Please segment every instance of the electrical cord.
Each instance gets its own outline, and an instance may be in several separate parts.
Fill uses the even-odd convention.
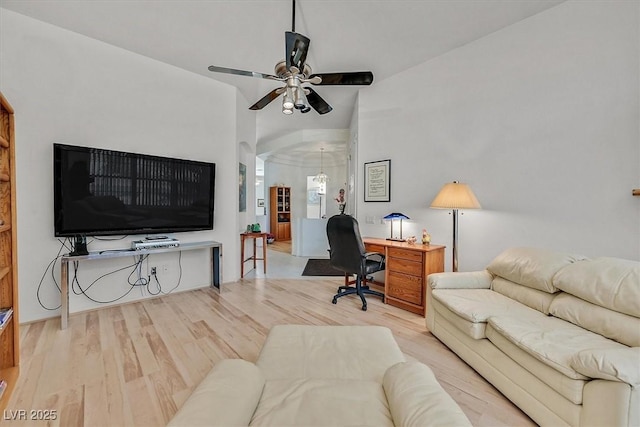
[[[143,261],[147,259],[150,256],[148,255],[144,256],[140,256],[139,260],[136,264],[135,267],[129,275],[127,280],[130,286],[146,286],[149,280],[142,277],[142,273],[141,268]],[[139,277],[132,283],[131,280],[131,276],[137,272]]]
[[[158,292],[152,295],[157,295],[161,293],[164,295],[168,295],[169,294],[177,288],[178,288],[181,282],[182,274],[182,267],[181,263],[182,251],[178,252],[179,256],[178,262],[179,266],[179,277],[176,285],[167,292],[164,292],[158,278],[155,274],[153,275],[158,286]]]
[[[51,269],[51,274],[55,285],[59,292],[62,292],[55,278],[54,271],[55,267],[55,263],[63,256],[62,253],[63,249],[70,249],[67,245],[69,239],[67,238],[62,241],[59,238],[58,240],[61,244],[60,248],[58,252],[54,258],[50,262],[47,266],[41,278],[37,287],[36,294],[37,300],[40,305],[43,309],[51,311],[59,309],[61,306],[61,304],[55,307],[47,307],[42,301],[40,294],[43,283],[49,269]]]
[[[162,289],[157,277],[157,274],[154,273],[149,276],[149,280],[147,284],[147,291],[150,295],[155,296],[156,296],[162,293]],[[157,287],[157,291],[152,291],[151,288],[152,281],[150,279],[152,275],[155,279],[155,280]]]
[[[183,273],[181,264],[182,252],[178,252],[179,275],[177,284],[167,292],[162,290],[162,286],[156,274],[152,274],[158,289],[154,292],[151,287],[151,275],[145,278],[142,274],[142,265],[146,260],[148,272],[148,263],[149,254],[136,256],[134,263],[104,274],[96,279],[83,289],[79,281],[78,276],[79,262],[74,260],[73,264],[74,274],[71,282],[71,289],[75,295],[83,295],[93,302],[101,304],[112,303],[122,299],[127,295],[136,287],[141,287],[141,291],[146,287],[147,292],[153,296],[169,294],[179,287]],[[102,301],[88,295],[87,291],[100,280],[108,276],[133,267],[126,280],[131,287],[122,295],[109,301]],[[43,302],[40,295],[43,283],[48,271],[51,270],[51,277],[59,293],[62,293],[55,276],[55,265],[58,260],[63,257],[62,251],[66,249],[71,252],[73,248],[69,237],[62,240],[58,239],[61,245],[56,255],[48,264],[38,284],[36,294],[38,302],[43,309],[51,311],[61,308],[61,304],[55,307],[47,307]],[[101,239],[94,237],[97,240],[120,240],[128,236],[124,236],[116,239]],[[137,278],[132,282],[132,278],[137,272]],[[99,253],[110,252],[108,251],[103,251]]]
[[[102,275],[93,281],[87,288],[83,289],[79,282],[77,275],[78,269],[78,261],[74,262],[74,276],[72,282],[72,289],[75,295],[83,295],[90,300],[96,303],[104,304],[116,302],[128,295],[136,286],[141,286],[141,284],[132,284],[130,280],[131,276],[137,271],[138,271],[142,263],[147,259],[149,255],[145,255],[139,257],[134,264],[126,266]],[[128,283],[130,284],[130,288],[122,295],[114,299],[105,301],[98,300],[90,296],[86,293],[93,285],[103,278],[112,274],[131,268],[132,267],[134,268],[128,277]],[[76,286],[80,290],[76,292]]]

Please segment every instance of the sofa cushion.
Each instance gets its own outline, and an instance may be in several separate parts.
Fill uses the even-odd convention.
[[[469,290],[459,289],[433,289],[432,294],[433,298],[439,301],[445,306],[462,318],[475,323],[486,322],[491,316],[500,315],[507,315],[512,313],[516,313],[520,316],[530,313],[535,313],[535,311],[501,294],[488,289],[473,289]]]
[[[467,336],[477,340],[486,338],[485,330],[487,325],[486,322],[472,322],[461,317],[457,314],[453,312],[439,301],[433,298],[428,307],[427,317],[428,317],[435,313],[439,316],[441,316]]]
[[[461,409],[439,384],[430,368],[421,363],[413,361],[398,363],[387,370],[383,379],[383,386],[388,402],[393,421],[396,426],[471,426],[469,420]]]
[[[498,276],[492,281],[491,289],[497,292],[515,300],[545,314],[549,314],[549,307],[556,294],[552,294],[520,285],[516,283]]]
[[[640,318],[640,262],[614,258],[607,258],[603,257],[574,264],[561,270],[554,279],[554,284],[557,288],[597,305]]]
[[[525,350],[523,350],[499,332],[489,323],[486,328],[486,334],[491,343],[508,357],[541,381],[568,400],[577,405],[582,403],[584,385],[589,381],[585,379],[576,379],[570,378],[547,364],[540,361]]]
[[[381,382],[387,368],[399,362],[406,361],[389,328],[378,326],[318,326],[278,325],[271,329],[258,358],[256,364],[263,372],[267,380],[278,379],[298,379],[302,378],[371,380]],[[368,355],[375,355],[375,357],[362,357]]]
[[[456,288],[467,289],[488,289],[490,288],[493,277],[486,269],[481,271],[448,273],[433,273],[428,276],[428,284],[433,289],[452,289]]]
[[[264,376],[254,364],[240,359],[225,359],[216,364],[168,424],[169,427],[228,426],[248,425],[261,397],[265,383]]]
[[[627,348],[621,344],[558,318],[545,316],[540,313],[538,317],[502,316],[491,317],[488,321],[491,327],[511,342],[537,359],[557,370],[569,378],[578,379],[588,378],[571,367],[570,360],[577,352],[587,349],[614,349]]]
[[[557,288],[553,285],[553,277],[560,269],[574,262],[586,258],[581,256],[558,253],[549,250],[536,248],[525,248],[524,247],[507,249],[499,255],[491,262],[486,269],[494,275],[501,277],[524,286],[550,293],[557,292]]]
[[[640,347],[622,348],[613,350],[609,349],[605,350],[594,350],[590,349],[581,351],[574,355],[570,361],[572,368],[584,375],[593,378],[599,378],[612,381],[621,381],[636,387],[640,387]]]
[[[366,380],[342,379],[278,379],[266,381],[262,396],[249,425],[254,426],[338,426],[394,426],[381,382]]]
[[[568,321],[581,327],[629,346],[640,346],[640,318],[631,316],[588,302],[569,294],[562,292],[554,299],[551,305],[550,311],[552,315]]]

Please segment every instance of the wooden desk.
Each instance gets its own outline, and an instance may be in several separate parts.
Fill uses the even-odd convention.
[[[266,275],[267,263],[266,251],[267,245],[267,233],[263,232],[255,232],[249,233],[245,232],[240,234],[241,240],[241,279],[244,275],[244,265],[246,261],[253,260],[253,268],[256,269],[256,264],[257,260],[263,260],[263,266],[264,272]],[[245,260],[245,242],[246,238],[253,239],[253,255]],[[263,254],[262,258],[257,258],[256,242],[258,238],[263,238]]]
[[[379,252],[385,254],[386,259],[385,280],[384,286],[385,290],[385,303],[425,316],[426,312],[426,297],[427,275],[444,271],[444,254],[445,246],[437,245],[409,244],[405,242],[398,242],[377,238],[363,238],[367,252]]]

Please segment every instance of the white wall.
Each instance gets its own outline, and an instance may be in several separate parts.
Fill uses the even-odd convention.
[[[237,127],[238,155],[238,172],[240,162],[246,166],[246,212],[239,212],[239,198],[236,197],[237,222],[236,227],[237,235],[242,232],[246,231],[247,225],[256,223],[256,188],[255,184],[256,180],[256,114],[246,107],[251,104],[241,95],[239,91],[236,91],[236,114],[238,118]],[[245,243],[245,259],[253,253],[253,242],[248,239]],[[239,262],[234,265],[236,277],[239,277]],[[240,243],[233,249],[235,254],[240,252]],[[262,244],[261,239],[258,244]]]
[[[639,91],[639,2],[569,1],[362,90],[359,95],[358,126],[358,163],[391,158],[391,203],[363,203],[363,183],[359,183],[358,213],[363,235],[388,236],[389,226],[365,224],[366,216],[382,216],[395,210],[407,214],[414,221],[406,223],[405,236],[418,235],[424,226],[431,232],[434,243],[447,244],[446,270],[450,270],[451,218],[445,211],[429,209],[429,204],[444,183],[456,180],[470,184],[484,209],[466,212],[460,219],[459,262],[461,271],[484,268],[493,257],[506,248],[519,245],[536,246],[594,256],[608,255],[640,260],[640,200],[630,192],[640,184]]]
[[[213,231],[176,234],[181,241],[217,240],[224,245],[223,281],[235,281],[238,270],[237,201],[237,173],[238,155],[234,145],[241,140],[251,139],[251,135],[238,135],[246,125],[237,125],[235,88],[3,9],[0,15],[1,46],[0,88],[16,111],[16,139],[19,281],[21,321],[26,322],[59,314],[59,310],[47,311],[37,303],[38,284],[47,265],[57,254],[60,244],[53,236],[52,143],[57,142],[216,162],[215,222]],[[182,276],[180,290],[208,285],[208,251],[192,251],[182,255]],[[127,271],[115,274],[99,282],[90,289],[92,297],[104,300],[116,298],[128,290]],[[80,281],[84,287],[102,274],[127,265],[132,260],[128,259],[85,262],[80,265]],[[154,255],[150,264],[167,265],[168,272],[159,272],[165,290],[176,284],[179,274],[177,254]],[[48,274],[38,292],[42,302],[49,307],[60,306],[60,294]],[[71,312],[100,307],[83,296],[71,295]],[[93,242],[88,249],[124,248],[139,236],[115,242]],[[123,301],[144,298],[146,293],[140,288],[133,290]],[[247,128],[253,127],[253,142],[255,147],[255,123]]]

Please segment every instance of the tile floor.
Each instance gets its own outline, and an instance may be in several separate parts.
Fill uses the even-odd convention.
[[[257,267],[254,271],[252,262],[248,261],[245,265],[245,271],[244,278],[248,279],[259,278],[278,278],[282,279],[286,278],[290,279],[313,280],[317,278],[313,276],[301,276],[302,273],[309,257],[299,257],[267,248],[267,275],[264,274],[262,261],[257,261]],[[258,248],[258,253],[261,253],[262,248]]]

